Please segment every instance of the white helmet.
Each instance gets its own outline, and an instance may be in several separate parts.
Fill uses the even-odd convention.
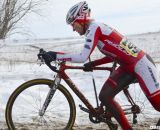
[[[88,6],[87,2],[85,1],[81,2],[80,2],[72,7],[70,9],[67,14],[66,19],[67,24],[72,24],[77,20],[79,20],[79,22],[87,22],[85,21],[89,20],[90,14],[90,8]]]

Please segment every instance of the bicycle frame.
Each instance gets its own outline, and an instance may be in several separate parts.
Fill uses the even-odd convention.
[[[59,77],[63,79],[73,91],[86,106],[92,114],[96,115],[97,114],[97,110],[95,109],[84,95],[73,82],[65,72],[65,70],[70,69],[79,69],[81,70],[85,67],[73,66],[69,66],[64,63],[61,63],[58,73]],[[107,70],[111,72],[113,69],[112,67],[94,67],[93,70]]]
[[[97,111],[91,104],[87,99],[81,92],[77,87],[72,81],[69,77],[65,72],[66,69],[81,69],[81,70],[85,67],[75,66],[69,66],[65,64],[66,63],[62,61],[60,64],[60,66],[59,70],[55,70],[57,69],[56,67],[51,65],[51,63],[45,62],[46,65],[53,71],[59,74],[56,75],[59,77],[59,78],[64,80],[73,91],[80,99],[86,106],[93,115],[97,114]],[[45,102],[41,111],[40,112],[41,115],[43,115],[53,95],[54,95],[54,91],[57,91],[52,89],[54,86],[55,85],[51,86],[51,90],[48,95],[49,98],[46,98]],[[111,72],[115,69],[115,64],[113,64],[113,67],[94,67],[93,70],[107,70]],[[40,53],[38,55],[38,59],[42,61],[40,62],[44,62],[43,56],[42,55],[46,52],[42,49],[40,49]],[[52,96],[50,96],[51,94]]]
[[[70,69],[77,69],[81,70],[85,67],[81,66],[70,66],[65,64],[65,62],[61,62],[60,65],[59,70],[56,70],[56,67],[51,65],[52,64],[46,64],[51,70],[57,73],[57,78],[58,76],[59,80],[63,79],[68,85],[72,90],[79,98],[85,105],[88,109],[84,108],[81,105],[80,108],[84,111],[90,113],[93,115],[99,115],[101,112],[96,109],[98,108],[94,108],[92,105],[84,95],[73,82],[69,77],[65,71],[65,70]],[[123,90],[124,94],[129,102],[130,102],[131,106],[131,108],[127,108],[123,110],[127,116],[127,114],[133,114],[134,119],[136,120],[137,117],[136,114],[140,113],[140,110],[138,105],[136,105],[129,92],[127,88],[126,88],[124,89]],[[48,95],[49,98],[46,98],[46,100],[41,111],[40,112],[41,115],[43,115],[48,105],[56,90],[56,88],[58,85],[57,83],[56,86],[51,86],[51,90]],[[93,70],[106,70],[112,72],[114,71],[116,67],[116,63],[114,63],[112,67],[94,67]],[[103,107],[102,105],[101,107]],[[59,82],[60,84],[60,81]]]

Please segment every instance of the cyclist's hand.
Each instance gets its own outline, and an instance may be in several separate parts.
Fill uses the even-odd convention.
[[[87,71],[85,72],[89,71],[93,71],[94,63],[93,62],[89,62],[85,64],[84,65],[83,71]]]
[[[38,58],[41,57],[42,57],[46,64],[47,63],[48,64],[49,63],[56,60],[56,57],[57,53],[52,51],[47,52],[43,51],[42,53],[42,51],[38,54]]]
[[[49,63],[56,60],[56,57],[57,53],[52,51],[51,51],[44,53],[42,56],[45,62],[48,63]]]

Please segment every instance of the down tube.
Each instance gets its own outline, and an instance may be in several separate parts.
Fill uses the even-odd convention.
[[[90,111],[91,113],[96,114],[96,111],[91,104],[87,99],[82,93],[76,86],[68,76],[67,76],[64,72],[63,77],[64,80],[73,91],[81,100],[86,106]]]

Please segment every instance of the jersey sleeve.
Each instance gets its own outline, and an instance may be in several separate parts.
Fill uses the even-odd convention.
[[[85,43],[83,48],[81,52],[82,53],[76,54],[69,53],[63,54],[57,54],[57,60],[62,61],[69,61],[75,63],[84,63],[88,58],[96,46],[101,32],[99,27],[95,25],[92,25],[91,28],[90,26],[86,32],[85,37]]]

